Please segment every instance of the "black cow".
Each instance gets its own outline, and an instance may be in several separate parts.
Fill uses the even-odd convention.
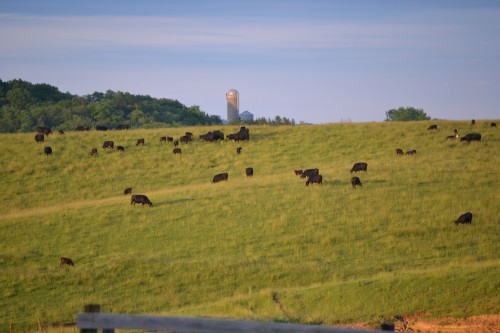
[[[52,155],[52,148],[50,147],[44,147],[44,153],[46,156],[51,155]]]
[[[35,135],[35,141],[38,142],[43,142],[44,140],[44,134],[39,133]]]
[[[132,192],[132,188],[128,187],[130,188],[127,188],[125,189],[123,194],[125,195],[133,193]]]
[[[471,133],[467,134],[459,140],[462,141],[468,141],[466,142],[475,141],[481,141],[481,134],[477,133]]]
[[[117,151],[125,152],[124,151],[124,147],[122,146],[117,146]]]
[[[396,150],[396,154],[399,155],[404,155],[404,153],[402,149],[398,148]]]
[[[173,142],[173,137],[167,137],[167,141],[169,142]]]
[[[136,143],[136,146],[140,145],[144,145],[144,141],[145,142],[143,138],[139,139],[138,139]]]
[[[181,141],[179,142],[187,143],[191,141],[192,141],[192,136],[188,135],[183,135],[185,136],[181,136],[179,140]]]
[[[66,133],[62,130],[57,131],[60,132],[58,133],[62,135]]]
[[[247,177],[252,176],[253,176],[253,169],[252,167],[248,167],[247,169],[246,167],[246,175]]]
[[[37,133],[39,133],[47,135],[51,134],[53,132],[49,129],[51,128],[45,127],[38,127],[37,129]]]
[[[475,125],[475,121],[476,120],[472,119],[471,124],[471,126],[474,126]]]
[[[181,154],[181,149],[179,148],[174,148],[173,150],[173,154]]]
[[[294,170],[295,175],[298,175],[299,176],[303,174],[303,170]]]
[[[163,142],[167,143],[165,142],[167,142],[166,137],[167,136],[163,136],[161,137],[160,138],[160,143]]]
[[[497,127],[496,122],[492,122],[490,125],[490,127]]]
[[[319,174],[319,169],[317,168],[313,168],[315,169],[307,169],[302,172],[302,174],[300,174],[300,178],[305,178],[310,177],[310,176]]]
[[[105,141],[103,144],[102,148],[104,149],[109,148],[114,149],[114,142],[112,141]]]
[[[212,183],[216,183],[222,181],[228,181],[228,173],[226,172],[227,173],[222,173],[218,174],[213,177]]]
[[[242,148],[243,147],[238,147],[236,151],[238,155],[241,154]]]
[[[321,175],[317,174],[314,174],[310,176],[306,182],[306,186],[308,186],[310,184],[316,183],[322,185],[323,177]]]
[[[447,136],[446,140],[451,139],[459,139],[460,136],[458,131],[456,128],[454,131],[454,135],[450,136]]]
[[[407,151],[406,156],[415,155],[416,155],[417,151],[415,149],[413,150]]]
[[[145,204],[150,206],[150,208],[153,204],[152,203],[146,195],[142,195],[138,194],[139,195],[132,195],[131,198],[131,205],[134,204],[134,207],[136,203],[143,205]]]
[[[211,132],[211,131],[205,134],[199,136],[201,140],[211,142],[219,140],[224,140],[224,133],[219,130],[215,130],[217,131]]]
[[[429,130],[437,130],[437,125],[434,124],[430,126],[426,129]]]
[[[90,155],[93,156],[97,156],[98,150],[97,152],[97,148],[93,148],[91,151]]]
[[[473,216],[472,213],[468,212],[466,213],[461,215],[455,222],[456,225],[461,224],[470,224],[472,221]]]
[[[60,267],[64,266],[62,265],[74,266],[74,261],[73,263],[72,259],[64,257],[61,257],[60,260]]]
[[[245,140],[249,140],[250,136],[249,133],[249,129],[248,129],[245,127],[241,127],[238,133],[230,134],[227,137],[228,139],[236,141]]]
[[[359,178],[355,176],[356,177],[352,177],[351,180],[352,187],[355,188],[357,186],[362,186],[362,184]]]
[[[367,172],[367,163],[363,162],[358,162],[356,163],[355,163],[350,171],[351,173],[354,172],[363,171]]]
[[[127,130],[129,129],[129,125],[127,124],[121,124],[117,126],[116,129],[117,130]]]
[[[176,146],[180,143],[178,142],[180,141],[176,140],[174,141],[173,142],[174,146]]]
[[[107,131],[108,129],[108,127],[99,125],[97,125],[96,128],[96,130],[101,131]]]

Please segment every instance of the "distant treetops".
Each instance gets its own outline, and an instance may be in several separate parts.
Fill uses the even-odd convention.
[[[425,120],[429,120],[432,118],[426,114],[422,109],[417,109],[413,107],[400,107],[397,109],[393,109],[386,111],[386,121],[408,121]]]

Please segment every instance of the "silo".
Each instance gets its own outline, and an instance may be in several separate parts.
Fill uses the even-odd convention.
[[[239,122],[239,95],[238,91],[234,89],[230,89],[226,94],[227,106],[227,118],[229,123]]]

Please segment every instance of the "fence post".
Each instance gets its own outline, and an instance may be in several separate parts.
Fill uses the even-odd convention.
[[[87,313],[100,313],[100,305],[96,304],[89,304],[84,306],[84,312]],[[82,328],[81,330],[80,328],[80,333],[97,333],[99,329],[86,329]],[[102,332],[105,333],[115,333],[114,328],[103,328]]]

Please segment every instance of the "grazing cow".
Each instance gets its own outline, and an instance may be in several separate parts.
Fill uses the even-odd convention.
[[[359,178],[355,176],[356,177],[352,177],[351,180],[352,187],[355,188],[357,186],[362,186],[362,184]]]
[[[252,176],[253,176],[253,169],[252,167],[248,167],[247,169],[246,167],[246,175],[247,177]]]
[[[102,148],[104,149],[109,148],[114,149],[114,142],[112,141],[105,141],[103,144]]]
[[[472,119],[471,124],[471,126],[474,126],[475,125],[475,121],[476,120]]]
[[[468,212],[466,213],[461,215],[455,222],[456,225],[461,224],[470,224],[472,221],[473,216],[472,213]]]
[[[363,171],[367,172],[367,163],[363,162],[358,162],[356,163],[355,163],[350,171],[351,173],[354,172]]]
[[[294,170],[295,175],[298,175],[299,176],[303,174],[303,170]]]
[[[306,186],[308,186],[310,184],[316,183],[322,185],[323,177],[321,175],[317,174],[312,174],[314,175],[309,176],[308,180],[306,182]]]
[[[228,139],[236,141],[245,140],[249,140],[249,129],[248,129],[245,127],[241,127],[238,133],[230,134],[227,137]]]
[[[145,142],[143,138],[139,139],[138,139],[136,143],[136,146],[140,145],[144,145],[144,141]]]
[[[169,142],[173,142],[173,137],[167,137],[167,141]]]
[[[481,141],[481,134],[477,133],[471,133],[467,134],[459,140],[462,141],[468,141],[466,142],[475,141]]]
[[[313,168],[315,169],[308,169],[304,170],[300,176],[300,178],[306,178],[316,174],[319,174],[319,169],[317,168]]]
[[[117,146],[117,151],[125,152],[124,151],[124,147],[122,146]]]
[[[127,130],[129,129],[129,125],[127,124],[121,124],[117,126],[116,129],[117,130]]]
[[[91,151],[90,155],[93,156],[97,156],[98,150],[97,152],[97,148],[93,148]]]
[[[168,142],[166,140],[166,136],[162,136],[161,138],[160,136],[160,143],[162,142],[166,142],[164,143]]]
[[[43,142],[44,140],[44,134],[39,133],[35,135],[35,141],[38,142]]]
[[[396,154],[399,155],[404,155],[404,153],[402,149],[398,148],[396,150]]]
[[[192,136],[188,135],[183,135],[185,136],[181,136],[179,140],[181,140],[179,141],[183,143],[187,143],[191,141],[192,141]]]
[[[62,135],[66,133],[62,130],[57,131],[60,132],[58,133]]]
[[[434,124],[430,126],[426,129],[429,130],[437,130],[437,126],[438,125]]]
[[[406,153],[406,156],[415,155],[416,155],[417,151],[414,149],[415,150],[411,150]]]
[[[181,148],[174,148],[173,150],[173,154],[181,154]]]
[[[242,148],[243,147],[238,147],[236,151],[238,155],[241,154]]]
[[[52,148],[50,147],[44,147],[44,153],[46,156],[51,155],[52,155]]]
[[[82,125],[80,125],[76,127],[75,130],[78,131],[89,131],[90,129],[90,127],[85,125],[86,126]]]
[[[104,126],[97,125],[96,128],[97,131],[107,131],[108,129],[108,127]]]
[[[174,146],[176,146],[180,143],[178,142],[180,141],[176,140],[173,142]]]
[[[150,208],[153,204],[152,203],[146,195],[142,195],[138,194],[139,195],[132,195],[131,198],[131,205],[134,204],[134,207],[136,203],[143,205],[145,204],[150,206]]]
[[[61,257],[60,260],[60,267],[64,266],[62,265],[74,266],[74,261],[73,263],[72,259],[64,257]]]
[[[132,192],[132,188],[128,187],[130,188],[127,188],[125,189],[123,194],[125,195],[133,193]]]
[[[227,173],[222,173],[218,174],[213,177],[212,183],[216,183],[222,181],[228,181],[228,173],[226,172]]]
[[[496,122],[492,122],[490,125],[490,127],[497,127]]]
[[[47,135],[47,136],[53,132],[49,129],[51,128],[45,127],[38,127],[37,129],[37,133],[39,133]]]

